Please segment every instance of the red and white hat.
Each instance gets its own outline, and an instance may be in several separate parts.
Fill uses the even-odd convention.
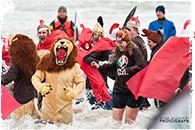
[[[126,26],[128,27],[126,28],[134,28],[138,29],[140,26],[140,22],[138,18],[139,17],[130,17],[132,18],[128,21]]]
[[[44,30],[45,31],[49,31],[49,27],[45,24],[44,20],[40,20],[40,22],[39,20],[40,24],[37,28],[37,32],[40,31]]]

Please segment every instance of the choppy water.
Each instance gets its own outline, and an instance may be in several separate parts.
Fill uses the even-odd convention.
[[[80,109],[83,111],[75,114],[74,113],[73,123],[72,125],[56,124],[46,124],[48,125],[42,124],[35,124],[36,119],[32,119],[31,117],[27,116],[17,121],[13,119],[9,119],[2,122],[2,126],[4,130],[15,129],[60,129],[64,128],[69,129],[78,129],[76,128],[83,129],[114,129],[118,128],[120,129],[139,128],[146,128],[149,124],[152,119],[158,112],[158,110],[153,106],[146,111],[140,111],[136,121],[135,124],[131,125],[124,124],[120,125],[115,122],[112,121],[112,111],[100,109],[91,111],[90,108],[91,106],[86,102],[83,103],[75,106],[73,107],[76,109]]]

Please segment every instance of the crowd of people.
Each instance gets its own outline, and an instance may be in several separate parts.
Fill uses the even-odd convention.
[[[83,31],[79,34],[74,22],[68,19],[67,10],[65,6],[59,6],[57,13],[57,18],[51,22],[49,26],[44,23],[44,21],[40,21],[40,24],[37,28],[37,36],[39,39],[39,43],[35,44],[32,39],[27,36],[19,34],[12,36],[9,41],[8,49],[4,50],[3,51],[2,59],[8,62],[7,66],[10,66],[8,70],[1,75],[1,84],[6,85],[10,83],[14,84],[13,93],[14,98],[23,106],[14,110],[14,115],[16,119],[28,114],[32,116],[36,114],[36,107],[41,111],[41,107],[45,108],[48,105],[40,105],[44,98],[51,94],[54,88],[52,85],[60,84],[64,85],[64,82],[72,82],[68,85],[74,88],[74,85],[83,84],[82,78],[69,81],[61,81],[60,78],[56,77],[57,82],[52,79],[45,80],[45,78],[52,77],[50,74],[60,72],[57,70],[51,72],[49,68],[45,68],[46,73],[45,77],[42,72],[38,74],[40,63],[45,64],[42,66],[47,66],[48,63],[43,62],[50,55],[54,53],[51,50],[56,47],[53,44],[61,39],[69,39],[59,42],[63,45],[64,42],[70,42],[77,46],[77,57],[84,55],[79,58],[78,57],[80,66],[86,76],[85,81],[85,85],[87,100],[92,106],[92,110],[97,109],[101,109],[112,110],[112,119],[121,123],[124,117],[126,123],[131,124],[136,120],[137,115],[140,110],[147,110],[151,105],[146,97],[140,96],[136,98],[129,88],[126,82],[141,70],[148,65],[155,55],[171,36],[176,36],[176,29],[173,22],[165,18],[165,8],[163,5],[159,5],[155,9],[157,20],[152,21],[147,28],[142,30],[140,35],[140,22],[138,17],[132,16],[127,23],[125,27],[120,28],[119,27],[114,40],[106,37],[104,29],[104,22],[102,16],[99,16],[93,29],[83,27]],[[58,118],[54,122],[72,123],[72,116],[65,118],[59,116],[60,114],[64,116],[68,114],[73,114],[69,111],[63,110],[55,115],[60,117]],[[189,82],[191,76],[188,75],[191,65],[188,66],[181,80],[178,88],[183,89],[185,85]],[[158,99],[154,99],[155,108],[162,109],[167,103]],[[61,51],[59,47],[55,53],[60,60],[62,55],[72,55],[68,52]],[[110,91],[107,78],[108,77],[115,81],[114,86],[112,91]],[[52,121],[51,116],[47,119],[47,112],[40,116],[42,121]],[[95,82],[96,78],[92,76],[94,72],[99,73],[97,79],[101,79],[102,83]],[[62,66],[67,63],[60,63],[64,60],[57,61],[56,59],[56,66]],[[150,57],[145,46],[149,46],[151,52]],[[53,102],[54,98],[50,98],[46,103]],[[142,37],[147,37],[147,43],[145,43]],[[80,86],[78,95],[84,89]],[[38,99],[37,106],[34,105],[34,101]],[[37,78],[41,78],[43,80],[36,82]],[[74,99],[80,101],[72,96],[70,102]],[[86,70],[85,66],[89,67],[89,70]],[[51,84],[46,84],[48,80]],[[62,94],[59,98],[64,98]],[[51,109],[48,113],[53,113]],[[67,34],[66,38],[63,33]],[[103,98],[105,94],[107,97]],[[108,43],[110,45],[104,45]],[[64,121],[66,119],[69,121]]]

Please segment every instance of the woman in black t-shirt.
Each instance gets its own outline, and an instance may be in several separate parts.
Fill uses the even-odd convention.
[[[135,121],[137,114],[139,110],[139,107],[142,102],[142,100],[140,97],[137,101],[131,91],[127,88],[126,82],[140,70],[146,65],[146,63],[144,59],[144,57],[138,48],[131,40],[130,32],[125,29],[121,29],[117,32],[116,36],[116,40],[117,48],[115,53],[113,63],[101,64],[100,61],[98,65],[94,60],[93,65],[97,68],[102,68],[116,71],[116,77],[114,86],[113,91],[113,97],[112,101],[113,105],[113,113],[112,115],[114,120],[121,122],[122,120],[124,111],[126,111],[125,114],[125,122],[131,124]]]

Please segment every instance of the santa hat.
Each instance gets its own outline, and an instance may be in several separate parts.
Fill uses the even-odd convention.
[[[138,18],[139,17],[131,17],[129,21],[128,21],[126,26],[128,27],[126,28],[134,28],[138,29],[140,26],[140,22]]]
[[[49,31],[49,29],[47,25],[45,24],[43,23],[45,23],[44,20],[40,20],[40,22],[39,20],[40,24],[37,28],[37,32],[40,31],[44,30]]]
[[[150,30],[144,29],[142,30],[144,34],[141,35],[144,36],[145,36],[150,40],[154,42],[159,44],[160,43],[162,42],[163,38],[163,36],[161,32],[159,31],[155,32],[157,31],[154,31]]]
[[[130,32],[126,29],[124,28],[120,28],[118,32],[116,34],[116,40],[120,41],[123,40],[127,42],[131,41],[131,36]]]

